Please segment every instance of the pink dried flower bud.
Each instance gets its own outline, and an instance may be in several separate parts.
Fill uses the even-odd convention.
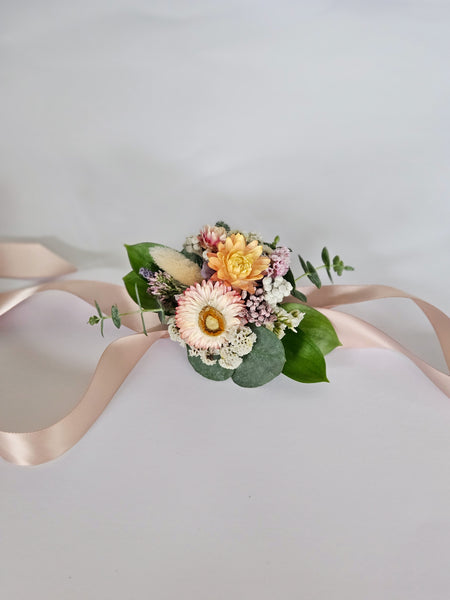
[[[278,276],[284,276],[288,272],[290,265],[290,251],[288,247],[280,246],[275,249],[271,255],[271,263],[268,268],[266,272],[267,276],[274,278]]]
[[[223,227],[219,227],[215,226],[205,225],[201,230],[198,236],[199,245],[206,250],[215,251],[217,250],[217,247],[220,242],[224,243],[226,239],[227,235],[226,229]]]

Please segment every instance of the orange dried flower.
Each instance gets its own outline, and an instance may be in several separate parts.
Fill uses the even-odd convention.
[[[247,244],[243,235],[238,233],[227,237],[224,243],[219,243],[217,253],[208,253],[209,261],[207,265],[215,271],[211,278],[212,281],[222,281],[235,289],[245,290],[250,293],[254,293],[256,287],[254,282],[263,278],[264,274],[270,263],[270,258],[266,256],[261,256],[262,252],[262,246],[255,240]]]

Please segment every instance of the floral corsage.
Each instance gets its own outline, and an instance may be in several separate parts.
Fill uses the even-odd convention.
[[[336,255],[331,261],[327,247],[322,250],[322,265],[316,267],[298,256],[304,274],[295,278],[291,268],[291,249],[279,244],[278,236],[270,243],[265,242],[258,234],[232,230],[222,221],[213,226],[205,225],[197,235],[188,236],[181,251],[154,243],[143,243],[126,246],[132,270],[124,278],[126,289],[142,313],[149,311],[158,312],[161,322],[167,326],[170,338],[186,349],[189,362],[198,373],[209,379],[220,381],[230,378],[242,387],[255,387],[263,385],[282,373],[297,381],[307,383],[328,381],[324,356],[340,344],[334,329],[329,320],[322,313],[307,305],[307,297],[296,289],[296,281],[306,276],[316,287],[322,287],[318,269],[324,268],[332,282],[332,270],[339,276],[345,270],[353,270]],[[111,310],[111,318],[118,328],[121,324],[119,311],[114,305]],[[100,322],[103,332],[103,322],[106,316],[100,313],[90,319],[91,325]]]

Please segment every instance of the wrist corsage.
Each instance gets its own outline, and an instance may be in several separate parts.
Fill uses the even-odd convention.
[[[226,223],[218,222],[213,226],[205,225],[197,235],[188,236],[180,251],[155,243],[143,243],[126,246],[132,270],[124,278],[126,290],[139,307],[145,334],[144,312],[157,312],[162,324],[167,325],[169,337],[186,349],[189,362],[199,374],[209,379],[220,381],[230,378],[241,387],[258,387],[270,381],[281,373],[297,381],[307,383],[328,381],[324,356],[341,344],[331,323],[323,314],[308,305],[306,296],[296,289],[296,282],[306,276],[317,288],[322,287],[318,269],[324,269],[332,282],[332,272],[340,276],[344,270],[354,270],[337,256],[331,260],[326,246],[322,251],[323,264],[318,267],[298,256],[303,273],[295,278],[291,266],[291,249],[279,244],[278,235],[270,244],[257,234],[230,229]],[[90,318],[90,324],[100,323],[103,333],[103,323],[106,317],[97,305],[98,314]],[[118,328],[121,324],[121,315],[116,305],[111,310],[111,318]]]

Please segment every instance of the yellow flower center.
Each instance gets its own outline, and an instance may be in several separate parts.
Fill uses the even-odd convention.
[[[246,256],[240,252],[236,252],[229,256],[227,262],[228,270],[238,277],[243,278],[248,276],[251,272],[254,261],[254,257],[251,255]]]
[[[217,336],[225,331],[225,320],[221,312],[210,306],[205,306],[200,312],[198,320],[199,326],[203,333],[210,336]]]

